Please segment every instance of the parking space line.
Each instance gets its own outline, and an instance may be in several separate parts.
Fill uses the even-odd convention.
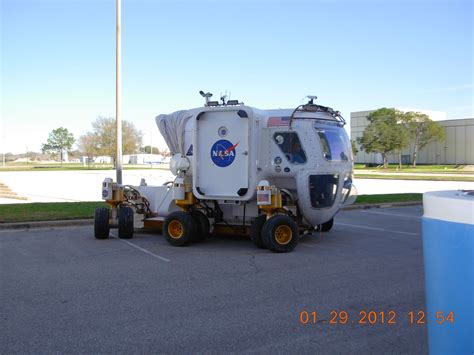
[[[335,246],[331,245],[331,246],[320,244],[322,243],[316,243],[318,244],[312,243],[298,243],[298,246],[302,245],[300,246],[311,248],[315,248],[330,251],[335,251],[340,252],[344,250],[344,249],[342,248],[346,246]]]
[[[419,233],[415,233],[399,231],[387,229],[373,227],[365,226],[336,222],[335,225],[351,227],[354,227],[364,229],[380,231],[401,234],[417,236],[421,235]]]
[[[391,213],[376,211],[361,210],[360,212],[364,213],[380,215],[385,215],[393,217],[397,217],[410,218],[420,219],[422,217],[420,216],[407,215],[401,214]]]
[[[112,234],[110,234],[110,236],[119,240],[140,251],[154,257],[166,262],[170,262],[170,260],[147,250],[127,240],[118,238],[118,237]]]

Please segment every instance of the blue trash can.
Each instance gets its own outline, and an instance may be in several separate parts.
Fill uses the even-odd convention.
[[[423,202],[424,214],[422,220],[422,228],[427,306],[426,315],[428,330],[428,342],[430,354],[474,354],[474,226],[474,191],[436,191],[423,194]]]

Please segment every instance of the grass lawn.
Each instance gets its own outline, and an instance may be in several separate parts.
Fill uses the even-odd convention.
[[[83,219],[93,218],[96,207],[104,207],[109,206],[103,202],[53,202],[51,203],[38,203],[8,204],[0,205],[0,223],[17,222],[47,221],[52,220]],[[362,195],[357,198],[356,204],[383,203],[395,202],[422,201],[422,194],[410,193],[412,194],[396,194],[374,195]]]
[[[65,163],[62,167],[59,163],[43,164],[30,164],[23,163],[19,164],[8,164],[4,167],[0,165],[0,172],[19,171],[64,171],[97,170],[114,170],[114,166],[109,164],[93,164],[84,166],[83,164],[71,163]],[[130,165],[123,165],[124,170],[152,169],[162,169],[169,170],[169,164],[153,164],[151,167],[149,164],[143,165]]]
[[[355,170],[355,177],[361,179],[378,179],[401,180],[418,180],[441,181],[474,181],[474,176],[461,176],[463,175],[455,176],[442,176],[440,175],[436,176],[408,175],[386,174],[364,174],[364,172]]]
[[[388,168],[385,169],[381,166],[374,166],[370,167],[365,164],[354,164],[354,168],[356,171],[370,171],[386,173],[389,172],[417,173],[434,173],[438,174],[447,173],[473,173],[473,171],[463,170],[464,165],[417,165],[416,169],[409,165],[402,165],[402,169],[398,169],[398,164],[389,164]]]
[[[369,195],[360,195],[358,196],[355,204],[376,204],[381,203],[404,202],[421,202],[423,194],[419,193],[406,193],[402,194],[391,194]]]
[[[37,221],[55,220],[78,219],[93,218],[96,207],[101,207],[108,206],[103,202],[55,202],[53,203],[35,203],[13,204],[4,204],[0,205],[0,223],[10,222]]]

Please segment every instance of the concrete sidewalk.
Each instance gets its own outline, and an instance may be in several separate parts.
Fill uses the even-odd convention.
[[[19,195],[27,197],[27,201],[0,198],[0,203],[59,202],[96,201],[101,199],[101,184],[106,177],[115,178],[115,172],[111,170],[88,170],[84,171],[56,171],[0,172],[0,181],[8,186]],[[423,193],[428,191],[445,190],[474,189],[474,182],[440,181],[405,180],[360,179],[356,177],[354,182],[358,190],[358,195],[396,193]],[[168,170],[124,170],[123,179],[124,184],[139,185],[141,178],[145,178],[149,185],[161,185],[166,182],[174,180],[174,176]]]

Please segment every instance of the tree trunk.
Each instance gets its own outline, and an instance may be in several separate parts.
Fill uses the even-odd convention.
[[[388,161],[386,153],[382,153],[383,161],[383,166],[385,170],[388,166]]]
[[[419,136],[420,134],[417,130],[414,143],[414,146],[413,158],[412,167],[415,168],[416,168],[417,154],[419,143]]]
[[[63,165],[63,150],[61,150],[60,153],[60,158],[61,168]]]
[[[399,150],[398,153],[398,164],[399,162],[398,166],[401,171],[402,167],[401,154],[401,150]]]
[[[415,144],[414,148],[413,157],[412,167],[415,168],[416,168],[417,154],[418,146]]]

